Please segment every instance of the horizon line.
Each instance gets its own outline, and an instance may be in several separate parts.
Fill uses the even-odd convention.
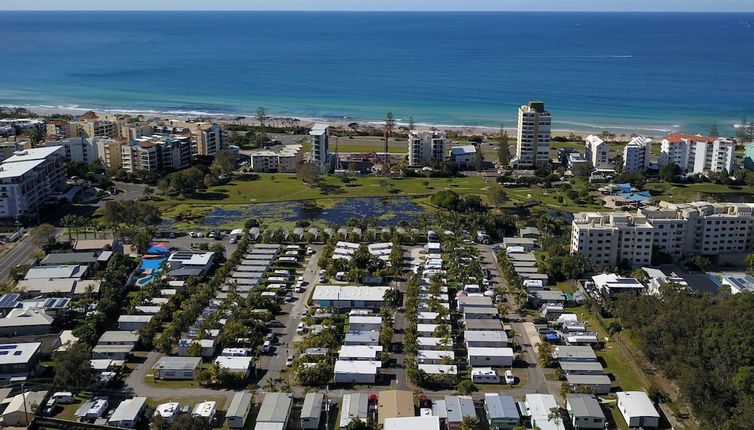
[[[406,10],[396,9],[392,10],[366,9],[362,10],[356,9],[336,9],[328,10],[306,9],[4,9],[0,8],[0,12],[205,12],[307,12],[311,13],[315,12],[370,13],[441,13],[445,12],[464,13],[580,13],[672,13],[695,14],[721,14],[754,13],[754,9],[750,10],[718,11],[686,10],[675,11],[671,10],[521,10],[489,9],[463,10],[459,9],[415,10]]]

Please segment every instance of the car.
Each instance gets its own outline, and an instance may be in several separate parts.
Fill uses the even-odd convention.
[[[295,291],[297,293],[301,293],[305,292],[305,289],[304,288],[299,286],[300,287],[295,288],[294,292]]]
[[[265,340],[268,341],[272,342],[274,341],[276,336],[275,335],[274,333],[269,333],[265,336]]]
[[[197,234],[196,232],[196,237],[199,238],[204,238],[205,236],[202,232],[198,232]]]
[[[267,353],[271,351],[272,345],[270,341],[265,341],[262,347],[262,351],[263,353]]]
[[[215,236],[215,232],[213,231],[207,234],[208,239],[209,238],[214,238]]]
[[[285,327],[284,323],[278,320],[271,320],[266,323],[266,325],[269,327]]]
[[[491,283],[490,282],[488,279],[484,279],[483,278],[482,283],[485,287],[490,286]]]
[[[297,279],[297,281],[302,283],[303,285],[304,280],[304,276],[299,276]]]
[[[298,334],[302,334],[306,332],[306,326],[304,322],[300,322],[297,327],[297,332]]]
[[[533,320],[533,323],[536,325],[548,324],[548,320],[545,318],[541,317]]]
[[[301,317],[306,317],[308,314],[308,310],[303,310],[301,314]]]
[[[176,238],[176,234],[174,232],[170,232],[167,237],[171,239]]]
[[[325,276],[321,275],[319,278],[319,282],[322,283],[323,283],[327,282],[327,278]]]
[[[185,405],[180,409],[180,413],[185,414],[189,413],[192,411],[192,407],[189,405]]]
[[[307,247],[306,252],[307,255],[311,255],[315,253],[315,250],[313,248],[309,247]]]
[[[293,365],[294,357],[294,355],[293,354],[289,354],[287,357],[286,364],[285,362],[287,368]]]
[[[513,385],[515,382],[515,377],[512,371],[513,370],[506,370],[505,373],[505,380],[506,384],[511,385]]]
[[[196,232],[195,232],[191,231],[193,232],[189,232],[189,237],[192,238],[196,238],[197,236]]]
[[[291,302],[295,300],[292,294],[288,293],[290,294],[286,296],[285,299],[286,302]]]

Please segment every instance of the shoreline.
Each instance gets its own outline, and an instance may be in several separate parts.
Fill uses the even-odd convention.
[[[80,115],[89,111],[110,115],[140,115],[150,118],[192,119],[203,118],[231,124],[258,124],[254,113],[210,112],[191,110],[120,109],[116,108],[87,108],[76,105],[66,106],[15,104],[1,103],[0,108],[24,108],[34,114],[43,115]],[[604,126],[587,122],[561,121],[574,124],[574,128],[559,126],[552,130],[552,137],[575,135],[583,138],[591,134],[597,135],[605,131],[617,136],[628,137],[639,135],[655,138],[684,129],[676,124],[662,128],[658,126],[638,126],[618,125]],[[380,127],[384,124],[380,120],[359,118],[344,116],[314,117],[294,115],[284,116],[270,112],[267,124],[273,126],[289,126],[291,120],[306,124],[321,122],[345,128],[352,123],[357,123],[363,126]],[[465,135],[480,134],[495,134],[501,132],[499,127],[478,125],[446,124],[427,122],[416,122],[415,126],[419,129],[434,128],[445,131],[459,132]],[[517,130],[515,127],[504,127],[510,138],[514,137]],[[409,124],[402,118],[396,118],[396,125],[405,127]]]

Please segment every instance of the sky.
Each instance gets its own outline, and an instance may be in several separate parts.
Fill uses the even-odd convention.
[[[754,12],[754,1],[750,0],[544,0],[532,1],[510,0],[212,0],[127,0],[32,0],[0,0],[0,10],[178,10],[284,10],[371,11],[445,11],[449,10],[474,11],[651,11],[704,12],[734,12],[739,11]]]

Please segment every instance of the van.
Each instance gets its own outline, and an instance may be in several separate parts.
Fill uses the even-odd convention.
[[[269,353],[272,347],[271,343],[268,339],[267,341],[265,341],[262,347],[262,352],[264,353]]]

